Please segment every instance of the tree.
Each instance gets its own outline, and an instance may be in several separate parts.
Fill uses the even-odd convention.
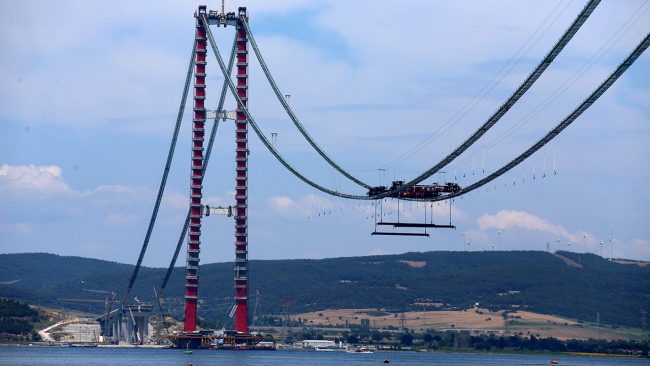
[[[406,345],[407,346],[411,346],[413,342],[413,337],[411,334],[407,333],[403,335],[402,335],[400,340],[402,344]]]
[[[377,331],[374,331],[372,334],[372,339],[378,342],[382,340],[384,337],[381,332]]]
[[[355,335],[351,335],[347,338],[347,342],[351,344],[355,344],[359,342],[358,337]]]
[[[433,336],[429,333],[428,333],[424,335],[423,339],[425,343],[429,343],[433,340]]]

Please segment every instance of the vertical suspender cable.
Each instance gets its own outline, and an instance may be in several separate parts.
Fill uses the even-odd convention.
[[[553,153],[554,151],[553,159],[554,159],[553,161],[554,175],[556,175],[556,143],[554,143],[554,148]]]

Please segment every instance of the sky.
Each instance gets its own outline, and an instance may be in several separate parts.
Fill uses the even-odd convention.
[[[0,1],[0,253],[45,252],[135,263],[145,235],[166,159],[194,37],[196,4],[186,1],[134,1],[88,2]],[[411,179],[432,166],[473,133],[506,100],[547,53],[585,5],[585,0],[519,1],[281,1],[226,1],[226,12],[247,6],[251,31],[278,86],[305,128],[334,161],[371,186]],[[450,210],[455,229],[428,229],[430,237],[370,236],[375,229],[374,208],[368,201],[350,202],[325,195],[304,184],[279,164],[251,129],[249,167],[249,259],[320,258],[453,250],[571,250],[650,262],[650,170],[650,53],[646,53],[589,109],[551,143],[509,173],[475,192],[455,199]],[[426,183],[450,181],[466,186],[490,174],[532,145],[580,104],[650,32],[650,2],[603,0],[580,30],[531,89],[476,145]],[[267,137],[277,133],[276,148],[298,171],[327,188],[361,196],[367,192],[332,169],[305,141],[281,107],[251,50],[249,104],[250,112]],[[168,266],[188,208],[191,117],[187,108],[165,194],[144,264],[159,267]],[[234,125],[229,121],[221,123],[204,183],[204,204],[234,205]],[[234,218],[213,215],[203,219],[201,264],[234,260]],[[212,52],[208,52],[206,105],[215,110],[224,79]],[[400,221],[424,222],[425,204],[399,202]],[[426,207],[428,222],[449,224],[449,201]],[[227,58],[235,28],[212,28],[223,57]],[[396,221],[398,201],[385,201],[381,220]],[[225,109],[235,110],[234,98],[227,96]],[[220,10],[221,3],[207,3],[208,9]],[[182,253],[176,265],[185,265]]]

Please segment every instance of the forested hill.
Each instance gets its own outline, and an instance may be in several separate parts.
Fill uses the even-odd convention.
[[[249,262],[251,315],[258,300],[257,314],[281,313],[283,299],[295,300],[294,312],[314,311],[329,308],[355,308],[421,309],[421,303],[443,303],[442,309],[466,309],[478,302],[482,307],[494,310],[519,309],[592,321],[598,311],[604,324],[640,327],[640,309],[650,309],[650,265],[612,263],[596,255],[561,252],[556,255],[541,251],[435,252],[394,255],[336,258],[317,260],[254,260]],[[133,269],[131,265],[77,257],[68,257],[39,253],[0,255],[0,296],[45,306],[101,312],[104,303],[60,302],[57,298],[103,299],[103,295],[83,290],[110,290],[118,293],[116,299],[122,298]],[[200,315],[209,319],[223,313],[231,303],[233,294],[234,262],[202,265],[200,271]],[[184,287],[184,268],[175,269],[163,297],[163,309],[177,316],[182,315]],[[159,287],[165,272],[162,268],[142,268],[130,299],[137,297],[142,301],[153,301],[153,286]]]

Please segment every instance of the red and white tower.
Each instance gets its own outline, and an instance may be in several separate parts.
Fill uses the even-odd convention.
[[[205,99],[205,74],[207,47],[206,29],[197,17],[196,24],[196,48],[194,98],[194,113],[192,133],[191,171],[190,196],[190,221],[189,225],[186,274],[185,311],[184,332],[196,332],[198,288],[198,278],[201,228],[201,211],[203,164],[203,157],[204,127],[206,118]],[[199,6],[199,16],[206,13],[206,6]]]
[[[244,106],[238,104],[235,123],[236,145],[236,176],[235,197],[236,201],[235,220],[235,297],[236,304],[235,325],[236,332],[248,333],[248,278],[247,199],[247,163],[249,151],[248,146],[248,127],[247,118],[241,107],[247,107],[248,95],[248,40],[246,31],[241,19],[247,17],[245,6],[237,10],[239,18],[236,25],[237,43],[236,53],[237,81],[236,88]]]

